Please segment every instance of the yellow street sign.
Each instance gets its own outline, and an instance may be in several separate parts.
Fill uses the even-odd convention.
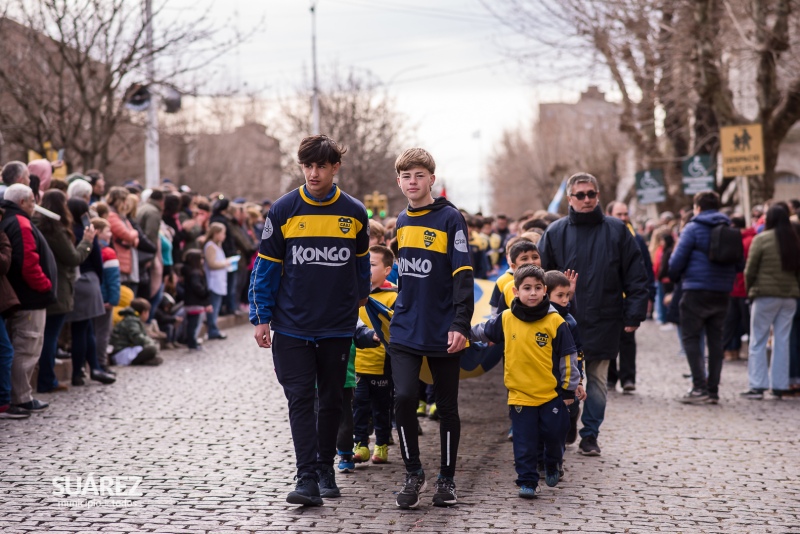
[[[762,132],[762,124],[747,124],[745,125],[728,126],[720,128],[720,144],[723,162],[723,177],[729,177],[755,175],[764,174],[764,156]]]

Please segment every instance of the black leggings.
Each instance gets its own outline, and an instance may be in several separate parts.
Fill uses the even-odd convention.
[[[423,357],[400,345],[391,344],[389,348],[395,392],[395,413],[401,451],[407,472],[411,473],[420,470],[422,466],[419,456],[419,449],[416,412],[419,400],[419,375]],[[460,433],[460,419],[458,413],[458,395],[460,364],[460,357],[463,351],[456,354],[438,353],[434,356],[427,357],[434,383],[435,399],[440,421],[441,454],[440,475],[450,477],[454,476]]]

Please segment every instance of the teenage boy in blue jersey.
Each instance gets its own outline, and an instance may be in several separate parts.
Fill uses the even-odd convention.
[[[399,276],[398,294],[391,324],[389,352],[395,391],[395,412],[400,447],[406,470],[404,485],[395,502],[402,509],[415,508],[419,503],[419,494],[426,488],[426,478],[420,462],[416,413],[418,398],[418,381],[423,356],[427,357],[434,384],[435,400],[440,418],[441,450],[440,472],[435,484],[434,506],[449,506],[457,503],[454,479],[460,432],[460,421],[458,413],[458,396],[460,361],[469,334],[474,305],[473,271],[470,263],[466,222],[455,206],[442,197],[433,200],[432,189],[435,179],[435,162],[428,152],[420,148],[411,148],[400,155],[396,161],[397,182],[408,201],[408,207],[397,217],[397,232]]]
[[[332,181],[340,168],[343,149],[325,135],[304,138],[298,151],[298,159],[305,176],[305,185],[283,196],[273,204],[267,215],[249,289],[250,319],[255,326],[255,340],[261,348],[271,348],[276,374],[288,400],[290,425],[296,454],[297,476],[296,489],[287,496],[288,503],[305,505],[323,505],[322,498],[340,497],[333,468],[343,394],[351,342],[357,323],[359,306],[365,304],[370,290],[369,238],[367,213],[362,203],[341,191]],[[319,395],[319,412],[315,417],[314,405],[315,395]],[[274,334],[270,339],[270,326]]]

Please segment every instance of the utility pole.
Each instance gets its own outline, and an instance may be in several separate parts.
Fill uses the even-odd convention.
[[[146,47],[148,56],[147,63],[147,71],[148,85],[150,89],[150,104],[147,110],[147,121],[145,151],[145,183],[147,188],[153,188],[158,186],[160,182],[160,167],[158,121],[158,98],[153,88],[155,77],[155,59],[153,55],[153,25],[152,0],[145,0],[146,32]]]
[[[316,135],[320,134],[319,107],[319,96],[317,70],[316,45],[316,10],[317,0],[311,0],[310,8],[312,23],[312,59],[313,81],[312,106],[312,134]]]

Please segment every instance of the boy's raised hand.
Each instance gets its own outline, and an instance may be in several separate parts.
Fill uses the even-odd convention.
[[[564,273],[570,281],[570,292],[575,295],[577,283],[578,275],[576,271],[570,269],[566,269]]]

